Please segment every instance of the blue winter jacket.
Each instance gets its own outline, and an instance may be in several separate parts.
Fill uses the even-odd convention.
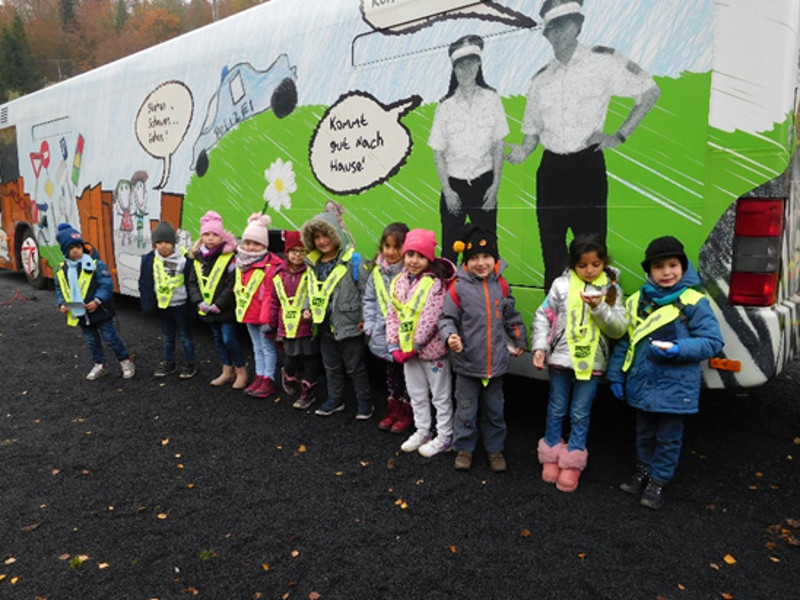
[[[110,271],[106,263],[98,258],[96,253],[91,253],[96,261],[96,267],[87,291],[83,299],[85,303],[95,300],[99,301],[99,305],[96,311],[89,313],[79,319],[79,325],[84,326],[95,325],[111,319],[115,316],[115,310],[113,298],[114,286]],[[55,276],[55,292],[56,302],[59,307],[69,301],[60,288],[59,278]],[[67,264],[63,262],[58,265],[57,270],[62,270],[67,277]],[[79,276],[82,269],[78,267]]]
[[[703,297],[698,304],[685,306],[682,311],[686,318],[679,317],[653,332],[648,339],[641,340],[636,346],[633,361],[626,374],[621,371],[630,342],[629,335],[625,335],[616,345],[608,366],[607,377],[611,383],[624,383],[627,403],[635,408],[649,412],[680,414],[698,413],[699,407],[699,396],[702,380],[701,362],[711,358],[722,349],[724,343],[717,320],[707,299]],[[642,287],[639,304],[639,315],[652,298],[663,298],[689,288],[698,288],[701,282],[693,266],[689,264],[683,277],[677,285],[667,289],[657,287],[650,281]],[[652,354],[650,340],[670,341],[679,344],[679,354],[673,358],[660,358]]]

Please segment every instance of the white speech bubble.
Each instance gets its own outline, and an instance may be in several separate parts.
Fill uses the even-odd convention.
[[[163,177],[156,189],[163,188],[169,176],[171,157],[182,142],[190,126],[193,114],[193,99],[190,91],[186,85],[178,81],[169,81],[162,84],[149,94],[140,107],[136,117],[135,128],[137,139],[144,150],[154,157],[164,159]]]
[[[343,195],[357,193],[385,181],[399,171],[410,153],[412,145],[410,133],[399,119],[422,103],[420,96],[413,96],[390,105],[384,105],[366,92],[355,91],[344,95],[324,114],[313,135],[309,150],[310,165],[318,181],[330,192]]]
[[[364,20],[375,29],[388,34],[402,34],[411,33],[441,20],[461,18],[476,18],[504,23],[516,27],[531,28],[536,26],[536,22],[528,16],[505,7],[491,0],[362,0],[361,7]]]

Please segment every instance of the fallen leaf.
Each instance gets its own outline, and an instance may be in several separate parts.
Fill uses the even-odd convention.
[[[300,554],[299,550],[296,550],[296,549],[292,551],[291,554],[292,557],[295,558]]]
[[[192,489],[194,488],[196,484],[192,483],[188,483],[190,484],[187,484],[187,488]]]
[[[282,599],[283,600],[288,600],[289,596],[290,598],[290,594],[291,593],[287,592],[283,594]]]
[[[531,536],[531,531],[527,529],[522,529],[520,533],[520,537],[527,538]]]
[[[386,464],[387,469],[392,470],[396,468],[396,459],[392,458],[387,461],[387,466]]]
[[[399,498],[393,503],[397,506],[401,505],[403,502],[403,500]]]
[[[5,565],[9,565],[13,564],[18,560],[14,557],[8,557],[4,562]]]
[[[65,554],[61,554],[58,558],[59,558],[59,560],[65,561],[69,559],[71,555],[66,553]]]
[[[178,469],[183,469],[184,467],[184,465],[179,463],[179,464],[176,465]]]
[[[582,552],[578,554],[578,557],[581,559],[585,559],[587,556],[588,555],[584,552]]]
[[[2,581],[6,579],[7,577],[7,575],[5,574],[0,574],[0,581]]]
[[[114,511],[115,509],[116,508],[112,505],[109,505],[108,508],[109,511]]]
[[[723,558],[723,559],[727,564],[732,565],[737,563],[736,559],[730,554],[726,554]]]
[[[14,577],[10,579],[10,583],[13,585],[15,585],[18,583],[19,579],[19,577]]]
[[[181,453],[177,453],[175,454],[174,455],[175,458],[180,458],[182,457]]]
[[[54,476],[60,473],[60,470],[56,468],[52,468],[54,469],[51,469],[51,475],[55,475]]]
[[[103,562],[104,563],[99,563],[98,566],[99,569],[102,570],[109,568],[109,563]]]
[[[776,542],[770,541],[766,543],[765,546],[767,549],[774,550],[777,546]]]
[[[779,558],[772,556],[769,557],[769,558],[772,562],[777,563],[781,562]]]
[[[38,529],[41,524],[41,522],[37,523],[33,523],[33,524],[22,527],[22,531],[26,533],[30,533]]]
[[[800,520],[794,519],[786,519],[786,524],[790,527],[794,529],[796,529],[800,528]]]
[[[763,473],[761,472],[756,472],[755,475],[757,478],[761,478],[763,477]]]
[[[300,453],[306,452],[307,448],[305,444],[302,444],[298,447],[297,452]]]
[[[269,571],[270,569],[270,564],[268,563],[262,563],[262,565],[261,566],[264,571]]]
[[[344,474],[343,471],[338,471],[334,474],[337,476],[342,476]]]
[[[800,437],[796,437],[795,439],[794,437],[794,444],[799,445],[800,445]]]
[[[309,600],[319,600],[323,597],[318,592],[314,591],[311,591],[309,595]]]
[[[181,593],[185,594],[189,594],[193,596],[197,596],[199,594],[199,590],[196,588],[192,587],[188,587],[181,591]]]
[[[168,517],[167,513],[159,513],[157,516],[158,519],[163,520],[167,519]]]
[[[168,445],[170,443],[170,439],[169,438],[165,438],[161,440],[161,445],[164,446]]]
[[[420,479],[416,481],[416,485],[422,485],[424,483],[424,479]]]
[[[710,568],[711,568],[718,571],[721,568],[715,563],[710,563]]]
[[[734,596],[732,594],[726,593],[722,593],[721,595],[723,599],[728,600],[734,600]]]
[[[684,585],[680,583],[678,583],[677,586],[679,590],[684,591],[686,589]]]
[[[369,461],[361,461],[360,464],[364,467],[366,467],[370,465],[372,463]]]
[[[90,474],[90,471],[87,469],[83,469],[81,472],[81,474],[85,476]]]
[[[752,490],[756,490],[758,489],[757,486],[753,485],[749,485],[748,488],[748,489]]]
[[[450,548],[451,553],[456,554],[458,554],[458,547],[454,545],[451,545]]]

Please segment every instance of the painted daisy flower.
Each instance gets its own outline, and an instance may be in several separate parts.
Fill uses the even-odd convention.
[[[285,162],[280,158],[273,162],[263,174],[268,183],[263,195],[265,200],[272,209],[279,211],[284,208],[291,209],[291,201],[290,194],[296,191],[297,187],[291,162]]]

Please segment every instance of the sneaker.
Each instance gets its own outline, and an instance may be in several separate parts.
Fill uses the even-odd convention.
[[[454,465],[456,470],[466,471],[470,470],[472,462],[472,454],[467,451],[462,450],[457,453]]]
[[[175,362],[166,362],[162,361],[160,365],[156,370],[153,375],[158,378],[166,376],[175,372],[176,370],[176,366]]]
[[[92,381],[96,380],[102,377],[107,374],[108,370],[105,364],[95,363],[93,367],[87,375],[85,379]]]
[[[132,378],[135,374],[135,367],[133,362],[130,358],[120,361],[120,365],[122,370],[122,375],[124,379],[128,379]]]
[[[412,452],[419,449],[423,445],[427,443],[430,439],[429,435],[418,430],[407,439],[401,446],[401,450],[407,452]]]
[[[489,453],[488,458],[491,470],[496,473],[505,472],[507,468],[507,464],[505,459],[502,453],[499,452],[495,453]]]
[[[664,495],[663,484],[655,480],[649,479],[640,500],[640,505],[652,509],[660,509],[664,503]]]
[[[186,363],[182,369],[179,375],[180,379],[188,379],[193,377],[196,375],[197,371],[194,363]]]
[[[449,451],[449,450],[453,442],[448,438],[443,438],[442,436],[438,436],[426,443],[420,446],[418,450],[421,455],[427,457],[431,457],[437,454]]]
[[[328,398],[323,404],[320,408],[315,411],[315,414],[319,416],[329,416],[333,414],[344,410],[345,406],[343,401],[331,398]]]
[[[636,471],[632,475],[629,480],[619,485],[621,490],[629,494],[636,495],[640,495],[646,486],[648,479],[648,470],[646,466],[642,465],[637,465]]]
[[[359,404],[355,418],[358,420],[367,420],[371,418],[373,414],[373,405],[370,403],[364,402]]]

